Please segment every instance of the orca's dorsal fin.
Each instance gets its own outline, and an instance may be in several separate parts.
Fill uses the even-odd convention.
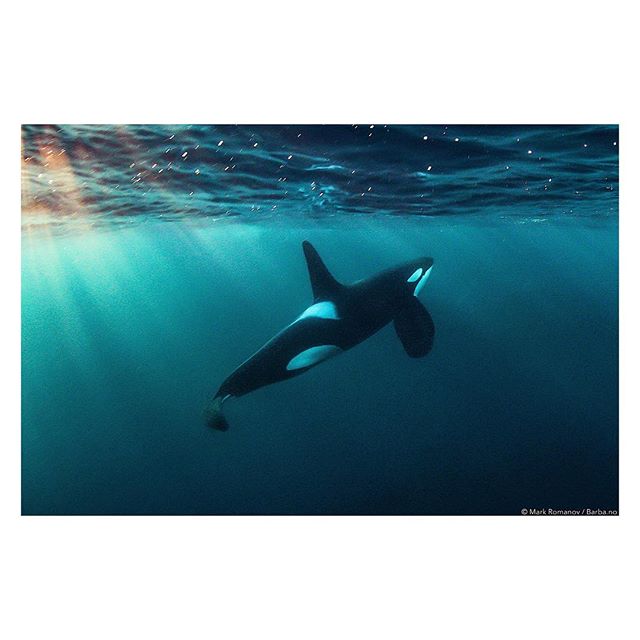
[[[318,253],[311,243],[305,240],[303,243],[303,249],[308,269],[312,290],[313,296],[315,300],[325,299],[331,299],[343,287],[333,276],[329,271]]]

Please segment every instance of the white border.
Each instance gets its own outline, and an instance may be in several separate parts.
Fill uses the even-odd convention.
[[[627,3],[558,3],[545,0],[519,8],[512,2],[447,2],[435,7],[406,2],[349,4],[329,1],[311,6],[287,1],[219,7],[209,3],[126,3],[118,0],[92,9],[86,2],[32,3],[10,11],[1,44],[3,65],[2,234],[2,408],[0,494],[2,501],[2,632],[6,638],[169,638],[336,637],[474,637],[479,634],[497,638],[632,637],[632,586],[638,573],[638,409],[636,404],[639,318],[637,296],[638,176],[637,24]],[[621,517],[609,518],[19,518],[19,173],[18,154],[20,122],[63,122],[290,122],[621,123],[621,437]]]

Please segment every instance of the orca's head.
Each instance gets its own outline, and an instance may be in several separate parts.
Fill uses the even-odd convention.
[[[407,264],[399,269],[399,275],[403,282],[403,287],[406,292],[414,296],[418,296],[427,282],[433,267],[434,260],[430,257],[422,257]]]

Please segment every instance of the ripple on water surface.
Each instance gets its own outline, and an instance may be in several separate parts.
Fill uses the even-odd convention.
[[[62,125],[25,125],[22,132],[22,200],[23,226],[32,229],[44,226],[70,228],[74,225],[114,225],[151,218],[234,217],[256,220],[277,216],[323,218],[338,215],[450,216],[493,213],[538,218],[549,216],[609,217],[618,215],[618,127],[601,125],[565,126],[379,125],[255,125]]]

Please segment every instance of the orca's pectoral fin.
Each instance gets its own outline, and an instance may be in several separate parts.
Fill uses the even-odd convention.
[[[425,307],[421,304],[417,298],[413,298],[411,302],[397,314],[394,320],[394,324],[396,332],[406,352],[410,357],[417,358],[426,356],[432,349],[435,332],[435,326],[433,320]]]
[[[221,396],[216,396],[206,407],[204,411],[204,418],[207,425],[208,426],[217,430],[224,431],[228,430],[229,425],[222,411],[222,405],[225,399]]]

